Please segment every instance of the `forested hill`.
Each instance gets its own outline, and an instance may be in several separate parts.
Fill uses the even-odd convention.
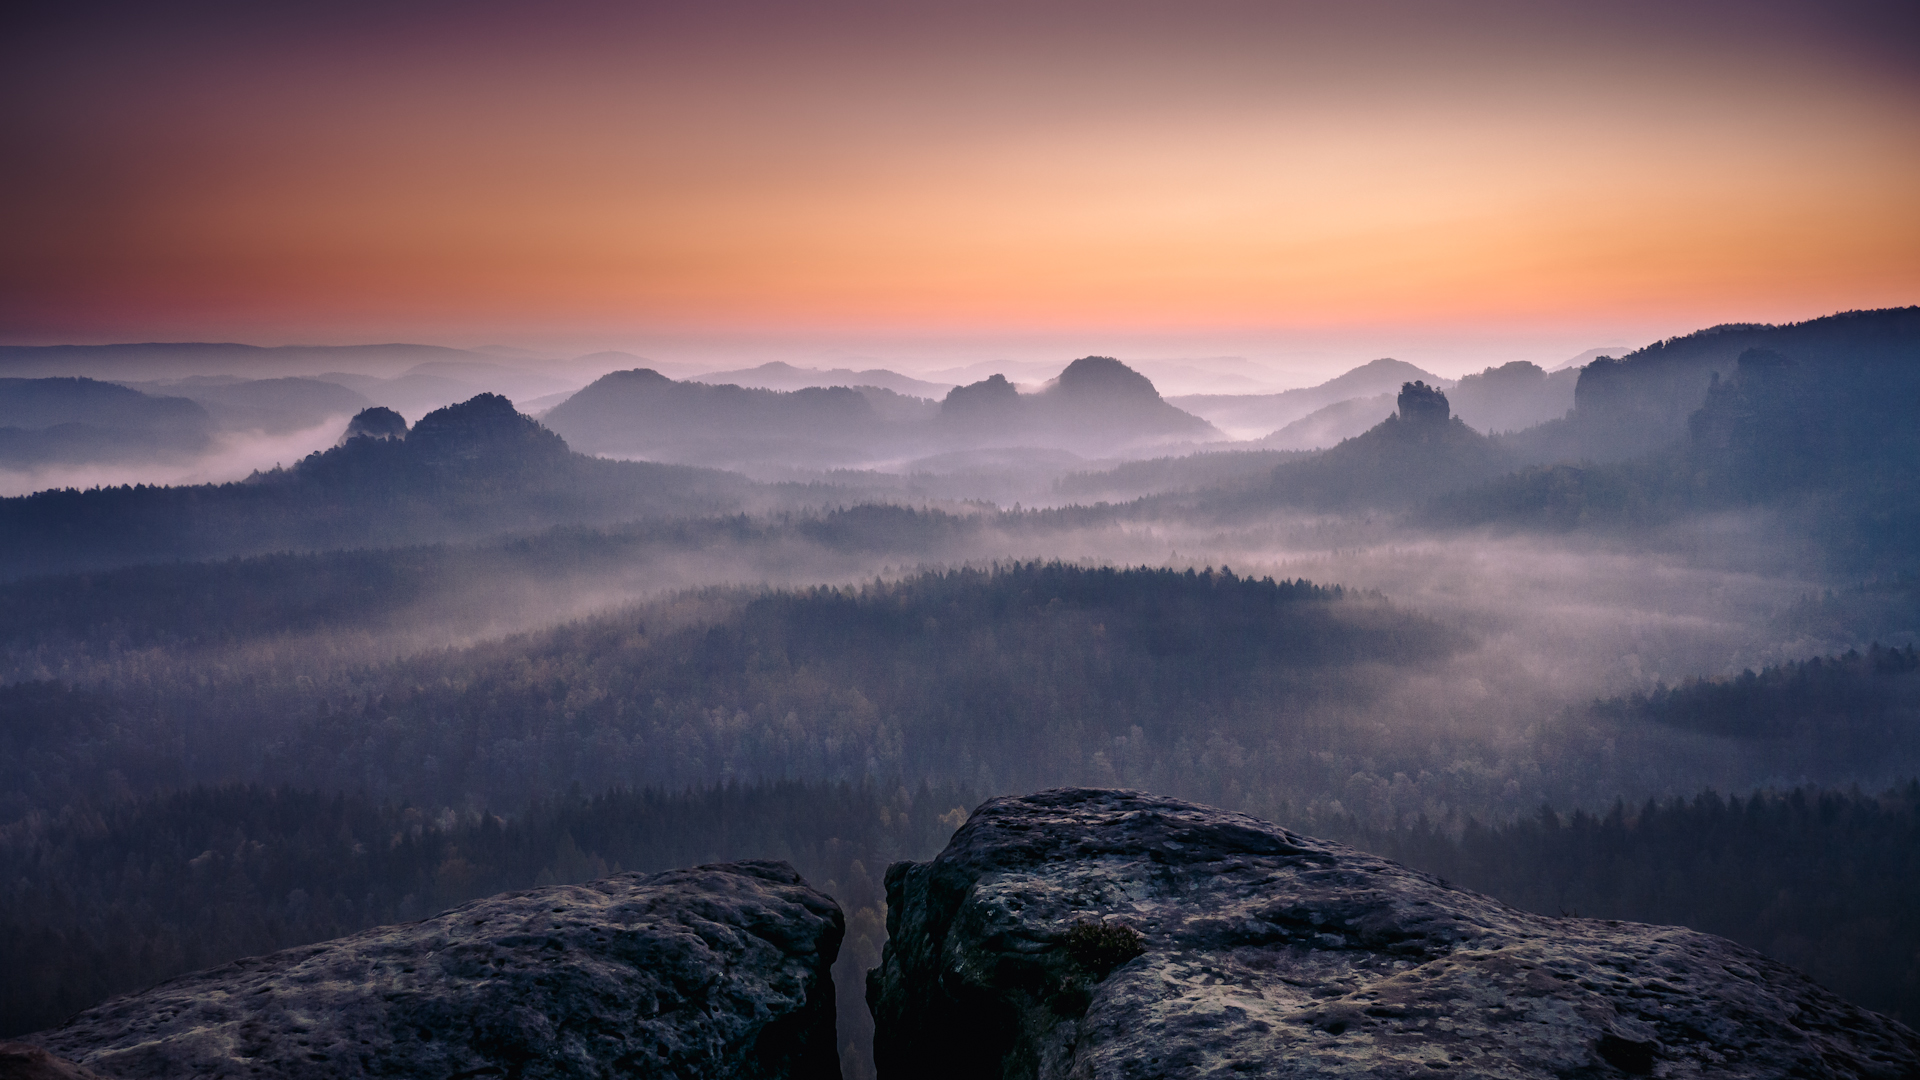
[[[258,552],[384,546],[528,531],[559,523],[599,523],[647,517],[729,511],[739,507],[755,485],[735,475],[702,469],[591,458],[572,452],[558,436],[518,413],[504,397],[486,394],[424,416],[405,439],[356,438],[283,469],[238,483],[181,487],[128,486],[80,491],[66,489],[0,500],[0,578],[182,559],[200,559]]]
[[[1547,423],[1515,436],[1511,446],[1522,458],[1539,463],[1625,460],[1686,438],[1689,417],[1704,404],[1715,378],[1733,375],[1741,357],[1754,348],[1775,353],[1806,370],[1833,373],[1868,370],[1896,373],[1920,365],[1920,306],[1844,313],[1780,326],[1743,324],[1714,327],[1658,342],[1616,359],[1600,358],[1584,367],[1575,389],[1575,409],[1566,419]]]
[[[1710,792],[1632,807],[1616,804],[1609,814],[1557,814],[1550,808],[1512,822],[1451,829],[1424,821],[1396,829],[1360,829],[1324,823],[1348,841],[1517,906],[1543,913],[1683,925],[1737,940],[1804,971],[1845,997],[1910,1024],[1920,1021],[1920,922],[1912,918],[1920,888],[1920,782],[1909,781],[1883,794],[1798,789],[1727,798]]]
[[[1738,332],[1738,340],[1770,340],[1783,348],[1749,347],[1730,360],[1724,375],[1706,362],[1716,354],[1700,343],[1656,352],[1616,376],[1641,389],[1690,372],[1702,383],[1701,397],[1674,442],[1622,463],[1535,467],[1441,499],[1428,515],[1432,521],[1555,529],[1633,529],[1700,512],[1753,508],[1772,510],[1828,552],[1835,570],[1852,575],[1893,577],[1920,567],[1920,424],[1914,423],[1915,402],[1920,402],[1920,308],[1834,317],[1795,327]],[[1653,373],[1643,387],[1631,372],[1645,368]]]
[[[1316,456],[1275,466],[1269,490],[1273,501],[1330,509],[1402,508],[1423,502],[1440,493],[1466,487],[1499,475],[1512,466],[1512,460],[1499,445],[1451,415],[1447,395],[1421,382],[1405,383],[1397,398],[1398,411],[1376,426]]]
[[[1331,587],[1209,573],[1019,565],[918,575],[893,584],[761,593],[710,592],[491,643],[359,668],[286,655],[269,671],[210,669],[147,655],[78,691],[39,683],[0,688],[0,786],[9,816],[90,793],[228,781],[300,782],[440,805],[513,805],[567,788],[768,778],[928,777],[1021,788],[1123,776],[1165,787],[1212,783],[1229,755],[1254,776],[1326,769],[1309,752],[1340,741],[1332,715],[1365,707],[1383,691],[1382,666],[1417,672],[1465,643],[1427,618]]]
[[[586,452],[600,454],[652,454],[686,443],[739,442],[778,445],[788,442],[865,443],[890,434],[863,394],[847,387],[811,387],[786,391],[672,380],[650,369],[612,371],[546,413],[546,422]]]
[[[1594,709],[1609,715],[1640,719],[1698,733],[1747,739],[1804,738],[1857,745],[1862,754],[1879,754],[1888,744],[1902,744],[1920,733],[1920,650],[1872,646],[1867,651],[1776,665],[1723,680],[1697,680],[1631,697],[1613,699],[1596,704]]]

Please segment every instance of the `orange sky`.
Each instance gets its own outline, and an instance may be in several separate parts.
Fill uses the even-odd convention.
[[[0,340],[19,343],[173,339],[334,342],[399,339],[583,348],[739,337],[810,342],[1129,339],[1203,351],[1223,341],[1284,353],[1288,341],[1425,335],[1465,343],[1517,335],[1544,347],[1641,340],[1725,320],[1794,320],[1839,309],[1920,303],[1920,88],[1912,20],[1896,6],[1758,5],[1352,4],[1330,16],[1303,5],[1206,3],[1006,4],[661,5],[441,6],[189,7],[162,22],[133,6],[49,17],[10,37],[3,134],[22,153],[0,181]]]

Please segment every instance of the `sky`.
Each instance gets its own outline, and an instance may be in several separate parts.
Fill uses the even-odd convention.
[[[382,341],[513,345],[560,356],[608,348],[693,360],[882,361],[908,371],[1003,356],[1235,356],[1333,370],[1393,354],[1450,375],[1515,358],[1551,364],[1595,345],[1636,344],[1726,321],[1778,322],[1920,301],[1920,23],[1912,3],[1215,2],[553,3],[99,4],[28,4],[1,29],[0,344],[192,340],[330,344]]]

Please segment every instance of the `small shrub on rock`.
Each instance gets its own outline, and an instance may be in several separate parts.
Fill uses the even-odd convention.
[[[1083,920],[1070,927],[1063,940],[1063,947],[1069,962],[1098,979],[1103,979],[1114,969],[1146,951],[1141,934],[1126,925]]]

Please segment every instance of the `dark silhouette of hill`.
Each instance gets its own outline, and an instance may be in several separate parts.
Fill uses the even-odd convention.
[[[292,377],[246,380],[220,376],[202,376],[181,380],[136,384],[134,388],[151,393],[176,395],[200,403],[222,429],[280,434],[307,429],[350,415],[373,404],[368,398],[344,385],[320,379]]]
[[[1371,397],[1347,399],[1317,410],[1256,441],[1254,445],[1264,449],[1281,450],[1316,450],[1332,446],[1343,440],[1363,433],[1395,410],[1395,394],[1387,393]]]
[[[701,469],[599,459],[573,453],[559,436],[515,411],[507,399],[489,393],[427,415],[403,438],[355,437],[293,465],[237,483],[180,487],[137,486],[44,492],[0,501],[0,573],[6,577],[180,559],[199,559],[274,551],[307,551],[427,542],[529,531],[562,523],[605,523],[640,518],[726,511],[738,508],[753,486],[742,478]]]
[[[1084,443],[1092,444],[1163,440],[1221,438],[1221,433],[1211,424],[1166,402],[1148,378],[1111,357],[1090,356],[1074,360],[1053,383],[1035,396],[1034,403],[1044,425]]]
[[[1272,473],[1271,496],[1281,502],[1323,508],[1405,507],[1425,501],[1437,494],[1483,482],[1512,468],[1510,458],[1498,445],[1450,415],[1448,400],[1443,392],[1417,381],[1404,384],[1397,400],[1398,412],[1366,432],[1313,457],[1277,466]]]
[[[1316,386],[1269,394],[1229,395],[1216,394],[1184,395],[1168,399],[1172,404],[1221,427],[1272,432],[1321,409],[1347,400],[1395,393],[1404,383],[1418,381],[1437,387],[1447,381],[1412,364],[1381,357]]]
[[[1788,325],[1729,324],[1658,342],[1617,359],[1600,357],[1580,370],[1573,413],[1519,434],[1508,443],[1523,459],[1536,462],[1617,461],[1639,456],[1651,448],[1680,442],[1688,436],[1688,418],[1704,404],[1713,380],[1734,375],[1740,357],[1750,349],[1766,349],[1794,363],[1825,371],[1920,364],[1920,306],[1843,313]]]
[[[1017,389],[1004,375],[995,374],[986,379],[952,389],[943,400],[938,420],[944,432],[955,438],[972,440],[1016,438],[1031,425],[1025,405]]]
[[[826,447],[863,447],[884,434],[883,424],[865,397],[848,387],[810,388],[790,392],[672,380],[648,368],[609,373],[547,412],[544,421],[584,453],[697,461],[716,452],[732,459],[805,454],[804,444],[814,444],[814,454]]]
[[[1074,362],[1040,394],[1023,395],[1001,375],[950,390],[938,409],[880,387],[814,387],[783,391],[673,380],[647,368],[608,374],[544,414],[544,421],[582,452],[736,466],[839,466],[883,456],[912,456],[941,451],[1008,445],[1104,452],[1120,448],[1219,435],[1208,424],[1165,403],[1147,379],[1111,358],[1089,357]]]
[[[1920,400],[1920,308],[1837,316],[1792,327],[1717,331],[1675,353],[1665,367],[1647,359],[1647,385],[1681,386],[1698,374],[1704,382],[1701,401],[1688,417],[1682,435],[1655,451],[1612,463],[1535,467],[1445,500],[1430,511],[1434,520],[1557,529],[1642,527],[1693,512],[1746,507],[1769,507],[1815,538],[1848,572],[1897,573],[1920,564],[1920,483],[1913,464],[1920,459],[1920,426],[1913,422],[1914,403]],[[1562,423],[1572,431],[1617,405],[1626,429],[1648,435],[1664,430],[1664,413],[1633,404],[1649,397],[1631,367],[1612,366],[1612,403]],[[1749,347],[1737,355],[1724,376],[1704,342],[1719,344],[1726,335],[1774,341],[1785,348]]]
[[[85,378],[0,379],[0,467],[23,467],[50,464],[189,457],[208,448],[215,421],[204,407],[183,397],[152,396],[133,389]]]
[[[1565,416],[1574,404],[1574,391],[1579,375],[1578,367],[1549,373],[1531,362],[1515,361],[1463,377],[1448,390],[1449,398],[1455,413],[1470,427],[1487,434],[1518,431]]]
[[[407,422],[399,413],[385,407],[375,406],[363,410],[353,416],[340,440],[341,445],[355,438],[364,437],[376,439],[404,439],[408,430]]]
[[[1218,439],[1221,433],[1209,423],[1166,402],[1146,377],[1112,357],[1088,356],[1074,361],[1038,394],[1022,395],[1002,374],[951,390],[942,404],[938,427],[948,439],[976,444],[1000,440],[1015,440],[1042,446],[1097,451],[1180,440]]]

